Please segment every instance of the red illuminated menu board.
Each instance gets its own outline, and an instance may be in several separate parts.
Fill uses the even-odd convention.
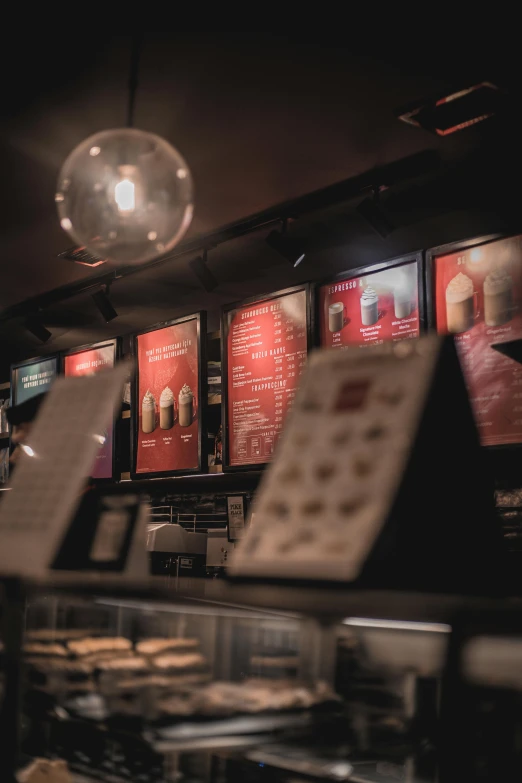
[[[422,277],[420,271],[421,257],[419,253],[363,269],[352,270],[319,287],[318,292],[318,317],[321,346],[337,348],[353,345],[365,346],[418,337],[420,333],[421,318],[420,314]]]
[[[134,476],[157,476],[169,474],[193,472],[201,470],[201,411],[202,407],[201,356],[200,333],[206,333],[204,314],[200,313],[158,325],[135,337],[134,350],[137,360],[137,374],[135,382],[133,400],[134,438]]]
[[[117,340],[112,340],[105,343],[101,343],[80,349],[65,355],[63,360],[64,366],[64,375],[76,377],[95,374],[104,370],[114,367],[116,356]],[[104,434],[105,442],[98,452],[95,463],[91,472],[91,477],[95,479],[111,479],[113,475],[114,435],[114,423],[108,423],[107,429]]]
[[[428,252],[429,280],[433,288],[433,313],[437,332],[454,334],[482,443],[489,446],[522,443],[522,365],[491,348],[492,344],[507,342],[522,338],[522,236],[492,240],[481,240],[444,246]]]
[[[305,365],[308,347],[309,313],[309,287],[304,286],[275,293],[265,297],[235,305],[225,310],[223,317],[224,373],[227,381],[224,405],[225,430],[224,467],[231,470],[269,462],[283,426],[286,414],[293,402],[300,375]]]

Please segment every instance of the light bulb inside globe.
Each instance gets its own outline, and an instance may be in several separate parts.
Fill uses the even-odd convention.
[[[170,251],[182,238],[191,222],[193,211],[193,190],[190,170],[179,152],[158,136],[134,129],[126,128],[99,133],[85,140],[67,158],[60,173],[55,197],[61,225],[75,241],[97,255],[115,263],[142,263]]]
[[[135,185],[128,179],[122,179],[115,187],[115,199],[121,212],[131,211],[135,209]]]

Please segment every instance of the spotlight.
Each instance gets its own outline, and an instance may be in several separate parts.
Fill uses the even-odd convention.
[[[286,230],[287,223],[284,219],[281,231],[272,230],[265,240],[270,247],[275,250],[289,262],[293,267],[297,267],[301,263],[305,257],[305,251],[301,243],[297,238],[293,238],[287,235]]]
[[[108,297],[109,290],[109,286],[105,285],[92,295],[92,298],[104,319],[107,323],[119,316],[118,314],[112,305]]]
[[[28,317],[25,323],[25,328],[39,340],[43,343],[45,343],[52,337],[52,333],[44,326],[40,318],[36,314]]]
[[[375,188],[373,198],[366,198],[356,208],[358,212],[381,238],[385,238],[397,228],[390,220],[382,208],[379,203],[379,190]]]
[[[201,284],[205,291],[211,292],[219,285],[218,281],[207,266],[207,251],[205,250],[202,255],[190,261],[189,266]]]

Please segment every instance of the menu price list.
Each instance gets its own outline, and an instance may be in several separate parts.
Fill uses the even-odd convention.
[[[364,347],[371,345],[379,345],[387,341],[396,341],[418,337],[420,333],[418,290],[418,269],[415,261],[354,278],[341,279],[321,287],[319,293],[321,343],[322,347],[341,348],[353,345]]]
[[[228,375],[228,411],[229,465],[237,466],[270,462],[288,410],[293,404],[300,374],[305,366],[307,354],[307,292],[302,290],[238,308],[228,313],[227,359]]]
[[[454,334],[454,336],[481,440],[484,445],[501,445],[522,443],[522,366],[514,360],[493,349],[492,345],[522,338],[522,237],[518,236],[493,242],[435,258],[436,323],[438,332]]]

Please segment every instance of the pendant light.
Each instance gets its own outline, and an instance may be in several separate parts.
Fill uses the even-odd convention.
[[[73,240],[97,256],[118,264],[139,264],[153,259],[171,250],[182,238],[191,222],[193,211],[193,187],[191,173],[181,154],[165,140],[154,134],[133,128],[135,96],[137,84],[141,36],[135,35],[132,45],[129,86],[128,127],[102,131],[84,140],[71,153],[65,161],[59,174],[55,198],[61,225]]]

